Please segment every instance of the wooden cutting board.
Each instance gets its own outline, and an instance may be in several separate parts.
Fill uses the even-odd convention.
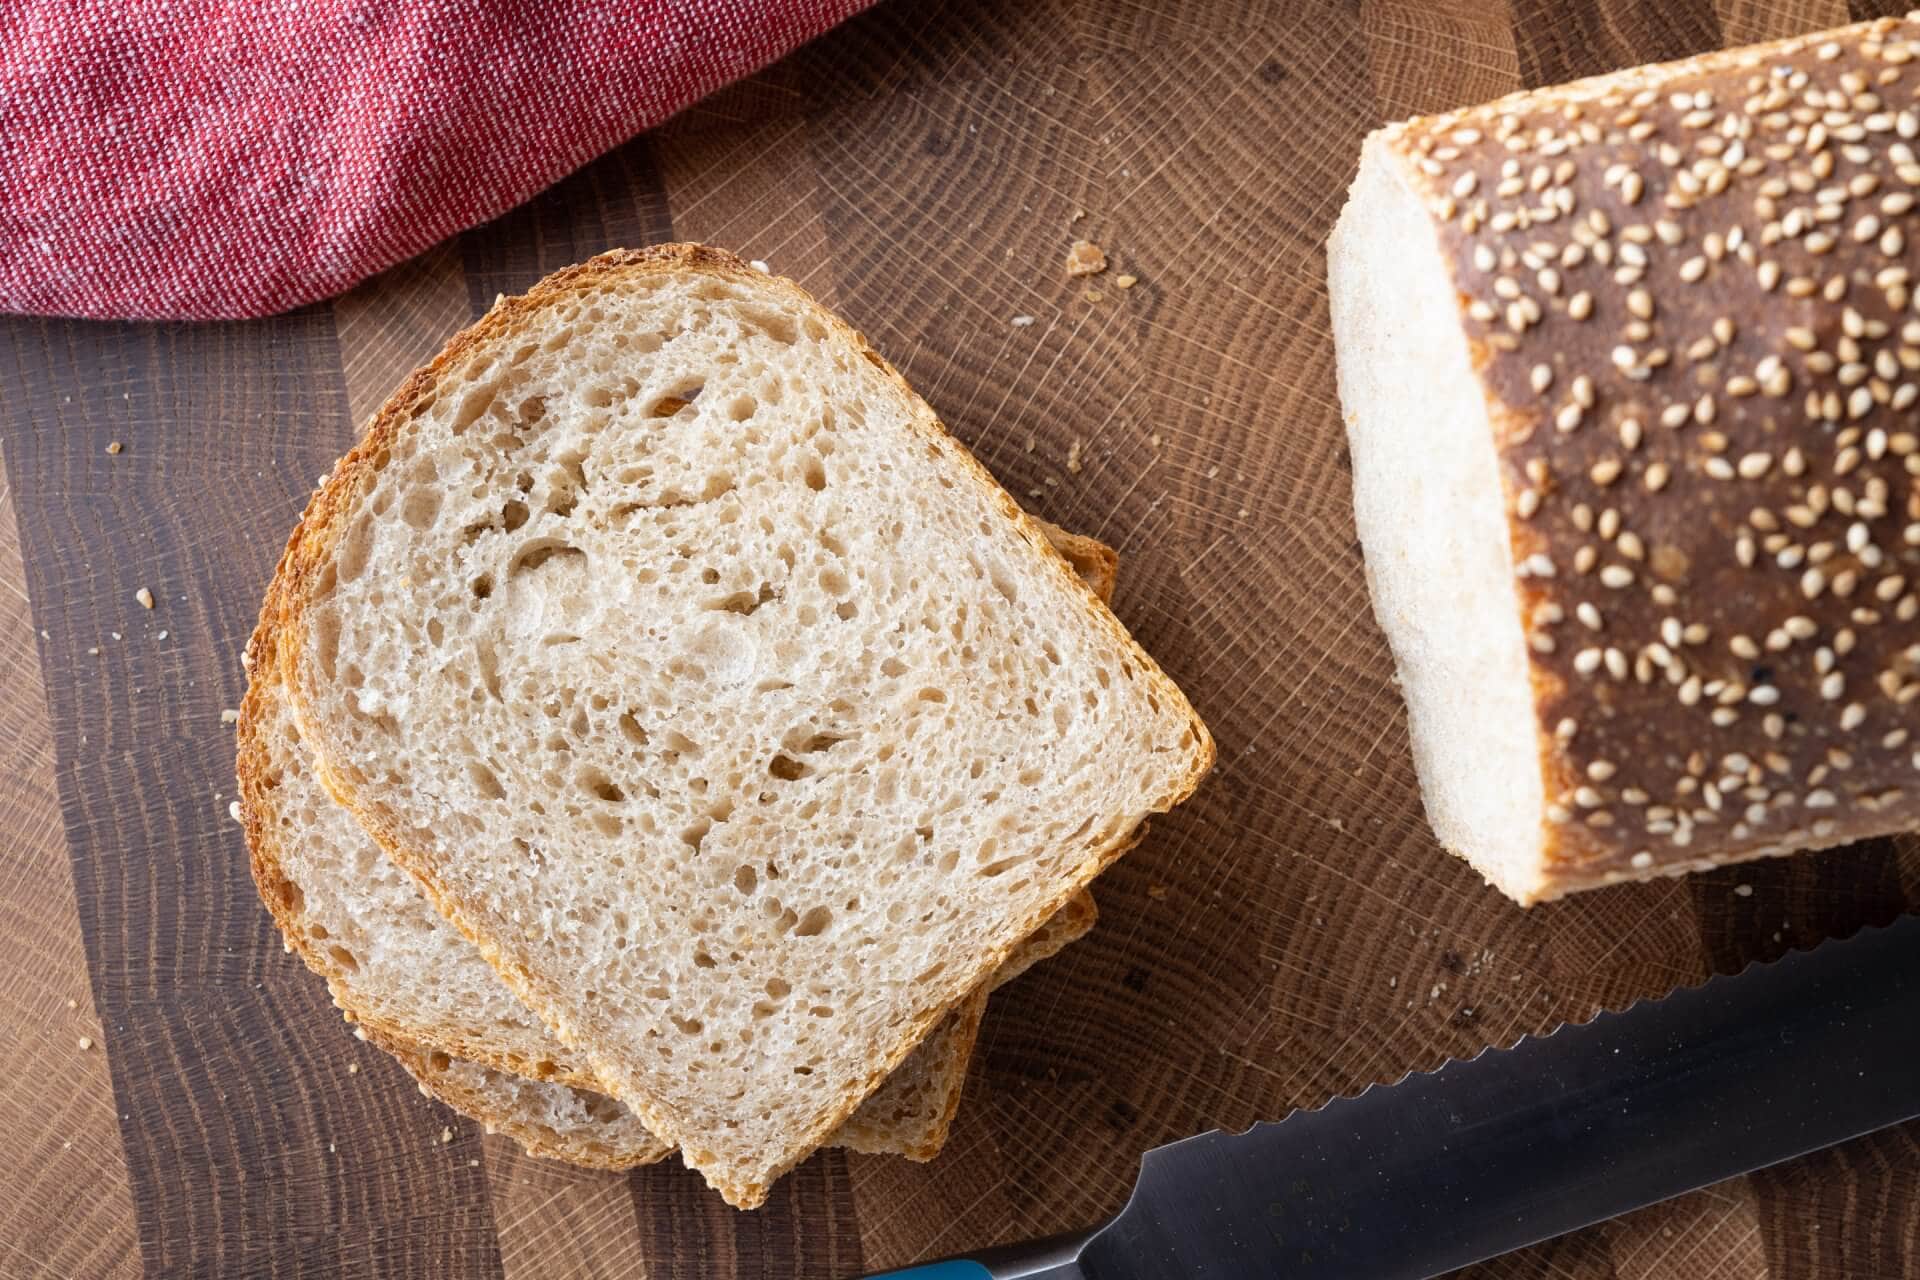
[[[527,206],[327,304],[258,323],[188,327],[9,320],[0,329],[0,1122],[0,1276],[218,1275],[760,1277],[841,1275],[1094,1221],[1118,1207],[1143,1148],[1214,1125],[1238,1127],[1920,907],[1920,845],[1887,841],[1519,911],[1435,847],[1421,816],[1390,660],[1365,602],[1327,335],[1322,248],[1366,130],[1380,121],[1614,67],[1845,22],[1841,0],[1278,0],[1258,10],[1233,0],[888,0],[862,19],[596,163]],[[236,659],[282,539],[313,484],[402,374],[495,299],[600,249],[672,238],[711,240],[790,274],[865,330],[1014,493],[1048,518],[1107,539],[1124,554],[1117,611],[1188,691],[1217,734],[1221,763],[1200,794],[1100,882],[1098,931],[994,1000],[953,1142],[931,1166],[826,1152],[781,1183],[762,1212],[731,1211],[675,1164],[615,1177],[539,1164],[419,1096],[391,1062],[348,1036],[320,987],[282,948],[249,882],[232,800],[230,709],[244,687]],[[1485,1277],[1920,1277],[1920,1125],[1909,1125],[1478,1268]],[[1107,274],[1069,280],[1062,259],[1077,236],[1106,246]]]

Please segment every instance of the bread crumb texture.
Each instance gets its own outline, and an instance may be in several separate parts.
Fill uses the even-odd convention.
[[[301,726],[334,789],[614,1093],[737,1204],[759,1203],[771,1179],[817,1146],[940,1018],[1115,855],[1143,818],[1186,797],[1213,760],[1212,740],[1181,694],[883,359],[791,283],[697,245],[608,254],[500,305],[397,393],[313,503],[281,566],[289,683]]]
[[[1066,259],[1066,271],[1069,276],[1086,276],[1100,273],[1107,269],[1107,261],[1105,253],[1101,246],[1085,239],[1073,241]]]

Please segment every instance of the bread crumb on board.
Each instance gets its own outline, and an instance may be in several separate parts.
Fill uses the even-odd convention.
[[[358,1062],[350,1062],[347,1066],[347,1070],[350,1075],[357,1075],[360,1069]]]
[[[122,442],[116,440],[109,443],[106,447],[105,452],[110,455],[119,455],[123,450],[123,446]]]
[[[1105,295],[1101,290],[1090,288],[1084,292],[1084,297],[1087,302],[1094,303],[1102,301]]]
[[[444,1144],[449,1144],[453,1141],[454,1135],[450,1127],[443,1127],[440,1140]]]
[[[78,1038],[77,1044],[80,1050],[87,1051],[93,1047],[93,1039],[89,1036],[83,1035]]]
[[[135,593],[136,600],[144,609],[151,610],[155,607],[155,601],[151,591],[145,587],[140,587]]]
[[[1069,276],[1084,276],[1097,274],[1106,270],[1108,265],[1105,253],[1101,246],[1084,239],[1078,239],[1072,245],[1066,257],[1066,271]]]
[[[243,823],[244,821],[240,804],[238,800],[228,802],[228,815],[233,821]]]
[[[1169,893],[1169,887],[1163,884],[1153,884],[1148,887],[1148,896],[1155,901],[1165,900]]]
[[[1030,327],[1037,321],[1035,316],[1024,314],[1012,316],[1010,323],[1013,327],[1020,328]]]
[[[1114,278],[1114,286],[1124,291],[1132,288],[1139,282],[1137,276],[1130,274],[1120,274]]]
[[[1754,889],[1752,885],[1747,883],[1742,883],[1735,886],[1733,891],[1736,896],[1744,898],[1751,897],[1754,893]]]
[[[222,710],[220,718],[223,724],[232,724],[237,722],[239,718],[239,713],[237,709],[228,708]]]
[[[66,1005],[69,1010],[76,1010],[78,1007],[78,1002],[76,998],[70,997],[66,1000]]]
[[[1066,462],[1066,467],[1070,473],[1079,474],[1083,469],[1083,441],[1076,437],[1070,444]]]

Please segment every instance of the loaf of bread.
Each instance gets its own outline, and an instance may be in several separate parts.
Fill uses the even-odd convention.
[[[1386,127],[1368,138],[1350,199],[1329,245],[1330,300],[1353,468],[1355,512],[1376,613],[1396,656],[1427,813],[1440,839],[1519,902],[1912,828],[1920,817],[1920,479],[1920,317],[1913,312],[1920,168],[1920,25],[1886,19],[1794,40],[1628,71]]]
[[[251,680],[238,727],[237,772],[254,879],[289,948],[325,979],[337,1007],[407,1068],[429,1093],[478,1121],[515,1137],[530,1152],[595,1167],[629,1167],[667,1154],[666,1144],[637,1137],[630,1111],[597,1091],[598,1084],[511,994],[472,944],[442,919],[413,883],[324,791],[312,769],[280,684],[276,632],[264,626],[250,644]],[[845,1123],[833,1141],[856,1150],[929,1160],[943,1145],[960,1100],[969,1057],[989,988],[984,986],[950,1013]],[[1085,890],[1022,944],[989,984],[998,986],[1087,932],[1097,917],[1091,895]],[[1111,547],[1040,521],[1049,542],[1104,601],[1111,597],[1119,563]]]
[[[282,559],[274,600],[287,690],[326,784],[605,1086],[737,1205],[760,1203],[771,1180],[826,1139],[928,1032],[1121,851],[1143,819],[1184,799],[1212,762],[1212,740],[1182,695],[1011,501],[865,341],[791,284],[697,245],[608,254],[503,303],[403,386],[316,496]]]

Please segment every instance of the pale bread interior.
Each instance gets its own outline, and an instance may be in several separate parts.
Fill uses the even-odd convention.
[[[1540,880],[1544,796],[1538,735],[1504,498],[1486,396],[1473,368],[1456,294],[1429,211],[1404,179],[1393,156],[1376,137],[1365,146],[1357,178],[1329,246],[1329,285],[1340,394],[1351,451],[1355,514],[1375,613],[1392,649],[1408,711],[1412,750],[1430,822],[1440,840],[1503,890],[1526,902]]]
[[[769,1179],[817,1144],[934,1022],[1110,858],[1141,818],[1180,800],[1211,761],[1211,742],[1175,688],[1041,543],[1037,532],[858,338],[792,288],[703,251],[665,251],[599,264],[500,312],[397,400],[322,496],[295,605],[294,696],[337,788],[602,1079],[738,1203],[757,1203]]]

